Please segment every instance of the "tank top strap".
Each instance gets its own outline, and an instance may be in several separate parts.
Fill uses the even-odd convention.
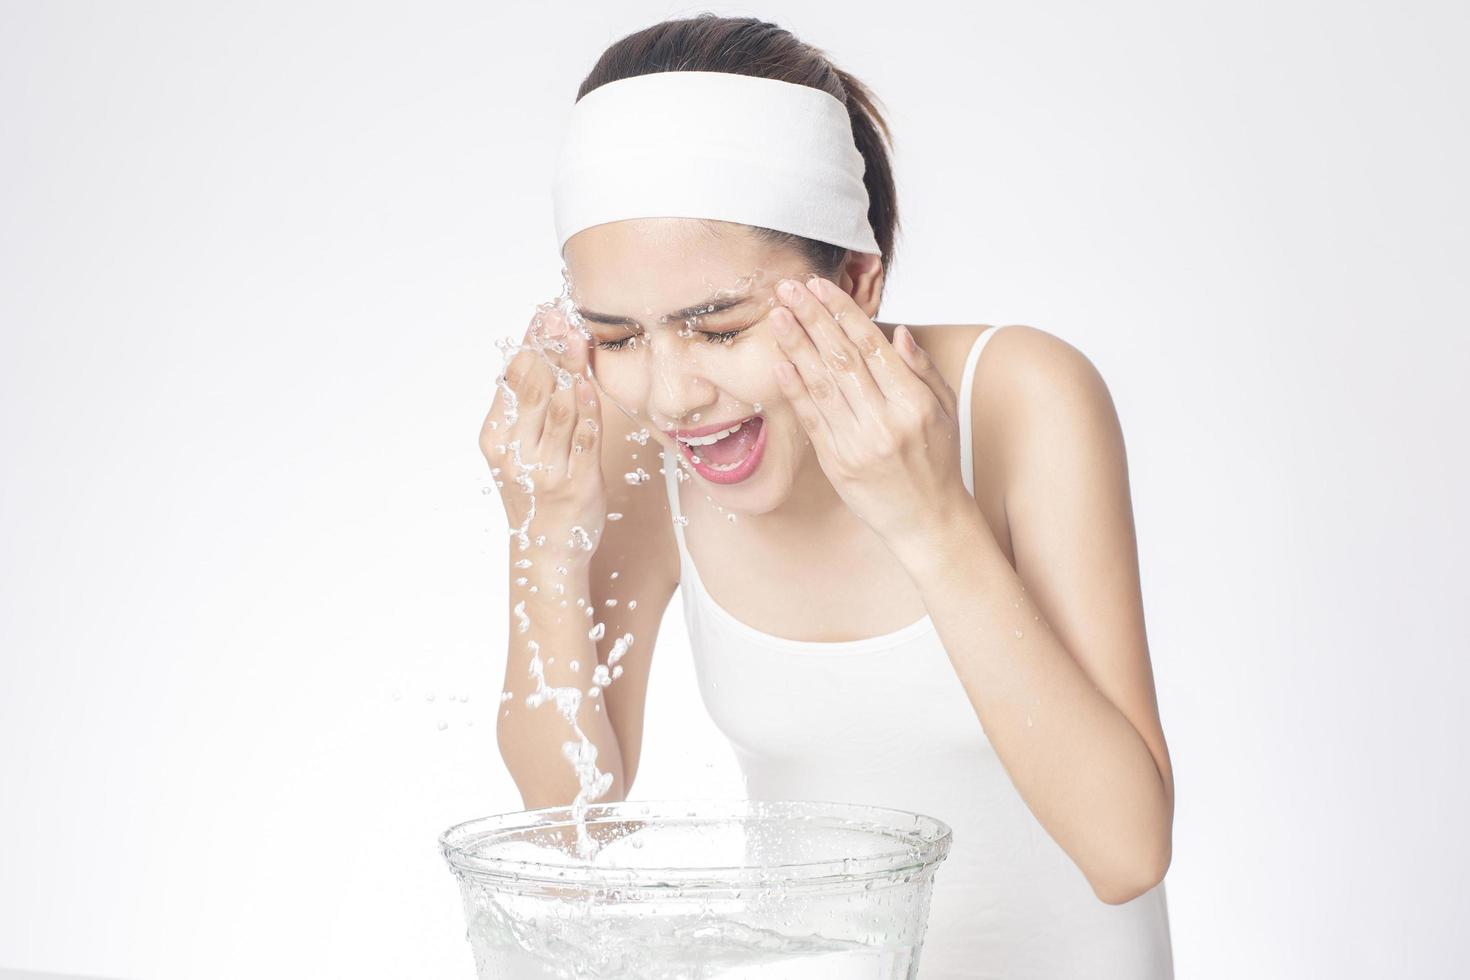
[[[972,410],[974,378],[976,366],[984,348],[991,338],[1002,327],[990,326],[983,330],[972,344],[962,373],[958,401],[962,477],[967,488],[974,496]]]

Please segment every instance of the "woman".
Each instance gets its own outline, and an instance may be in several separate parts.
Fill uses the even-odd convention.
[[[528,807],[625,799],[636,775],[653,641],[673,590],[680,587],[704,704],[736,750],[751,798],[837,800],[922,811],[952,824],[955,843],[937,875],[922,963],[924,978],[1172,977],[1163,877],[1171,858],[1173,784],[1146,644],[1123,439],[1106,386],[1083,354],[1039,329],[966,325],[901,326],[876,321],[898,218],[884,125],[863,85],[782,29],[755,19],[704,16],[661,23],[614,43],[583,83],[556,181],[558,229],[569,285],[562,302],[542,310],[504,376],[480,437],[519,543],[511,548],[511,637],[498,744]],[[580,775],[562,764],[566,718],[527,708],[558,687],[592,693],[572,707],[584,745]]]

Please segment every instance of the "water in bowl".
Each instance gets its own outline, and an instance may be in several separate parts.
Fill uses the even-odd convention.
[[[737,801],[619,803],[589,807],[584,827],[600,844],[592,861],[579,856],[581,831],[570,806],[503,815],[458,825],[440,838],[443,851],[460,882],[470,941],[480,980],[773,980],[911,980],[917,972],[935,871],[949,850],[950,829],[937,819],[895,810],[838,803]]]

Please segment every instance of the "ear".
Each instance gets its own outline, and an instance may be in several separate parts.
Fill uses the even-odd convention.
[[[837,284],[854,299],[861,310],[871,319],[877,316],[884,280],[884,273],[881,257],[877,254],[857,252],[849,250],[840,269]]]

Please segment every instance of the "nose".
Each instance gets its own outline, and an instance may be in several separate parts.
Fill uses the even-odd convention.
[[[662,336],[655,336],[650,345],[648,408],[653,419],[660,420],[659,426],[662,431],[669,425],[688,426],[697,424],[692,418],[702,412],[707,418],[718,402],[718,388],[706,377],[701,361],[672,330]]]

